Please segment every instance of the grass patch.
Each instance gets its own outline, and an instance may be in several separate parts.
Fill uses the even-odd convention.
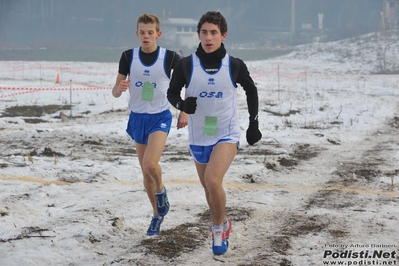
[[[45,114],[52,114],[58,111],[63,110],[68,110],[70,109],[70,105],[48,105],[38,106],[34,105],[26,106],[20,106],[16,105],[18,106],[9,107],[4,110],[2,115],[0,117],[20,117],[18,116],[27,117],[40,117]]]

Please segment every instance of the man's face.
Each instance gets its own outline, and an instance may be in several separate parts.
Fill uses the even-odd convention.
[[[218,26],[218,25],[207,22],[204,22],[200,30],[199,37],[201,44],[202,47],[206,53],[211,53],[215,51],[221,47],[221,43],[226,39],[227,33],[225,33],[222,35]]]
[[[161,36],[161,31],[157,31],[156,28],[156,24],[154,24],[148,23],[150,24],[139,23],[138,26],[138,30],[137,28],[136,34],[139,39],[141,44],[141,48],[143,51],[148,53],[156,50],[157,46],[156,40]]]

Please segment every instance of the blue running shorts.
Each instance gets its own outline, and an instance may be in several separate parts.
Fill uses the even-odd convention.
[[[191,155],[192,155],[196,162],[200,163],[201,164],[206,164],[209,162],[210,156],[215,146],[220,143],[225,142],[231,143],[233,141],[230,139],[221,139],[216,143],[212,145],[206,146],[191,145],[189,146]],[[238,142],[237,141],[237,145],[238,149],[240,147],[240,143]]]
[[[148,143],[148,138],[150,134],[157,131],[161,131],[169,133],[171,127],[172,121],[172,115],[170,110],[166,110],[161,113],[155,114],[147,114],[137,113],[131,112],[129,118],[126,131],[133,140],[137,143],[147,145]]]

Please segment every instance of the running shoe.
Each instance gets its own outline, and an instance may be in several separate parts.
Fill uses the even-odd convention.
[[[157,216],[153,216],[149,227],[147,231],[147,235],[151,236],[156,235],[158,235],[160,232],[160,228],[162,223],[164,219],[164,217],[163,216],[155,215]]]
[[[231,231],[232,227],[232,223],[230,219],[228,219],[227,218],[228,228],[225,232],[224,229],[213,229],[212,232],[212,246],[213,254],[216,255],[222,255],[228,250],[229,242],[229,238]]]
[[[169,204],[166,188],[164,186],[164,192],[160,193],[155,193],[156,199],[157,209],[159,217],[160,216],[164,216],[168,213],[170,205]]]
[[[225,232],[222,230],[212,230],[212,246],[213,254],[216,255],[221,255],[225,253],[227,251],[228,247],[228,241],[226,237],[226,232]]]

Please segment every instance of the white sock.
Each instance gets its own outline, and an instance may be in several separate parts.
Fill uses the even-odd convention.
[[[165,187],[164,185],[161,191],[155,191],[155,194],[161,194],[165,192]]]
[[[221,225],[217,225],[213,224],[212,229],[212,231],[218,231],[223,230],[223,224]]]

